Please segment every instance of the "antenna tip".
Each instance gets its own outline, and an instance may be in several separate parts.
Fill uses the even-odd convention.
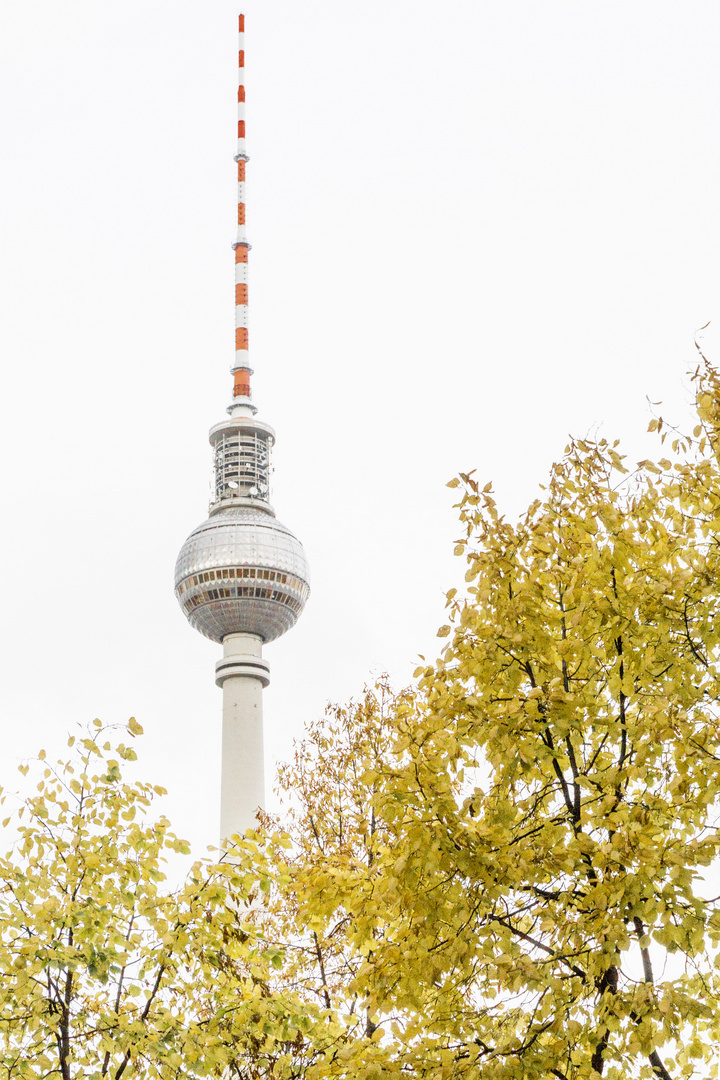
[[[245,18],[244,14],[239,14],[239,33],[243,33],[245,29]]]

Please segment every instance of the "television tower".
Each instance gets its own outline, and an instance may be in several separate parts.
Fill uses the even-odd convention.
[[[179,553],[175,569],[175,594],[190,624],[211,640],[223,644],[223,657],[216,665],[216,682],[223,694],[221,806],[221,840],[255,826],[257,809],[264,807],[262,689],[269,684],[269,667],[262,655],[262,645],[277,638],[294,625],[309,595],[309,571],[303,547],[290,530],[279,522],[269,501],[273,428],[257,419],[250,388],[251,370],[248,355],[248,254],[250,249],[245,230],[245,177],[246,171],[245,108],[244,15],[239,16],[238,144],[235,159],[238,171],[238,234],[234,244],[236,273],[235,299],[236,329],[233,396],[227,418],[210,429],[209,438],[213,450],[215,478],[208,519],[192,531]]]

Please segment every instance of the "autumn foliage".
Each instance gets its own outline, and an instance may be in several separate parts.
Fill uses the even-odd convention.
[[[491,491],[469,474],[457,479],[466,581],[448,593],[442,657],[417,669],[413,687],[397,695],[383,682],[311,726],[280,776],[283,818],[241,841],[221,863],[197,864],[181,891],[162,893],[159,862],[163,847],[179,845],[163,824],[136,824],[134,814],[152,799],[152,789],[125,785],[119,766],[89,738],[82,778],[50,772],[29,807],[14,854],[2,864],[0,1029],[5,1077],[221,1076],[364,1080],[641,1080],[706,1080],[717,1075],[720,1017],[718,877],[720,762],[720,380],[706,365],[695,374],[698,420],[692,435],[682,436],[653,419],[664,457],[629,468],[615,444],[577,440],[569,446],[538,499],[515,524],[503,519]],[[57,1067],[63,1045],[70,1045],[65,1073]]]
[[[503,519],[488,486],[482,490],[471,475],[456,480],[465,535],[457,549],[467,563],[465,588],[448,593],[447,647],[439,661],[418,670],[416,686],[391,704],[373,692],[344,719],[341,738],[314,733],[314,753],[305,748],[305,774],[314,777],[313,758],[327,767],[324,778],[301,789],[305,807],[301,863],[293,872],[305,921],[347,981],[322,977],[318,952],[315,988],[341,1013],[361,1003],[371,1023],[323,1065],[331,1075],[362,1076],[472,1077],[481,1080],[714,1077],[720,1042],[717,881],[720,768],[719,673],[720,387],[712,368],[696,373],[698,424],[689,438],[667,433],[662,420],[652,421],[667,457],[628,470],[615,445],[572,442],[540,497],[515,525]]]
[[[269,988],[280,961],[278,950],[265,941],[259,928],[262,898],[278,880],[275,866],[267,862],[281,838],[266,835],[263,853],[250,839],[237,842],[231,859],[195,863],[181,887],[171,890],[166,879],[165,856],[188,848],[170,832],[167,819],[147,813],[162,789],[124,779],[124,772],[136,755],[131,745],[111,741],[99,722],[77,742],[71,737],[71,757],[54,767],[41,760],[38,791],[23,800],[15,815],[17,844],[0,863],[0,1076],[19,1080],[58,1077],[67,1080],[232,1076],[253,1077],[308,1059],[301,1056],[302,1032],[311,1026],[300,1002]],[[130,720],[129,741],[142,730]]]

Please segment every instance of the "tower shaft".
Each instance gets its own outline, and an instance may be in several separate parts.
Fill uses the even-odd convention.
[[[223,638],[223,658],[216,664],[216,682],[223,692],[221,796],[221,840],[257,826],[257,811],[265,805],[262,691],[269,682],[269,667],[262,657],[262,639],[256,635],[244,633],[232,633]]]

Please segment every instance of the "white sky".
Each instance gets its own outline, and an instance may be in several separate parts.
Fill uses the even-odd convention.
[[[450,0],[432,5],[422,0],[247,0],[248,228],[251,239],[251,343],[259,414],[278,430],[273,504],[306,546],[313,570],[313,596],[296,630],[266,650],[274,679],[265,696],[268,771],[325,703],[358,693],[370,673],[388,669],[399,684],[408,680],[419,652],[435,655],[444,595],[465,569],[450,553],[458,529],[446,480],[474,466],[511,515],[528,502],[570,433],[621,436],[632,458],[648,455],[646,393],[673,419],[686,415],[694,330],[711,319],[707,350],[720,361],[720,152],[718,138],[720,7],[715,0]],[[171,591],[174,559],[187,533],[206,516],[211,464],[206,431],[226,414],[233,352],[233,240],[235,215],[236,0],[126,0],[6,1],[0,8],[0,292],[3,621],[2,630],[3,782],[14,784],[13,765],[43,746],[53,753],[76,722],[137,716],[146,729],[143,773],[171,789],[166,811],[198,850],[215,841],[218,817],[220,697],[212,676],[219,649],[188,628]]]

